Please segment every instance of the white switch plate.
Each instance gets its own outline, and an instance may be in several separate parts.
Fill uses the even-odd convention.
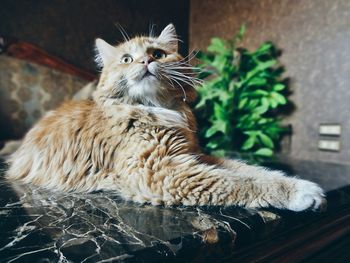
[[[319,140],[318,144],[318,148],[321,150],[334,151],[339,152],[340,150],[340,142],[337,140]]]
[[[336,136],[340,136],[341,134],[341,125],[339,124],[320,124],[319,129],[319,135],[325,135]]]

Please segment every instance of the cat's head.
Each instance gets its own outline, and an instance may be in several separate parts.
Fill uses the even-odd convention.
[[[97,61],[102,68],[100,80],[96,91],[94,97],[98,102],[107,103],[119,103],[142,104],[152,106],[172,107],[177,104],[185,100],[188,102],[194,100],[196,93],[193,87],[198,80],[193,76],[192,68],[182,56],[178,52],[178,39],[173,24],[169,24],[161,33],[158,37],[148,36],[135,37],[127,41],[116,46],[113,46],[101,39],[96,39]]]

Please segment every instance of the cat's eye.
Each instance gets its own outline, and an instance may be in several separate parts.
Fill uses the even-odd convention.
[[[157,49],[153,51],[152,56],[156,59],[161,59],[166,57],[167,56],[166,52],[160,49]]]
[[[131,55],[124,55],[121,60],[121,63],[124,64],[129,64],[133,62],[133,59]]]

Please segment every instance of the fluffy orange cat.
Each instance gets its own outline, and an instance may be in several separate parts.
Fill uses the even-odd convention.
[[[125,199],[143,203],[174,205],[237,205],[254,208],[270,206],[298,211],[310,208],[316,209],[325,201],[322,189],[314,183],[304,180],[284,176],[281,172],[248,165],[239,161],[218,159],[201,154],[196,137],[196,121],[187,103],[194,99],[196,95],[193,85],[197,80],[191,76],[191,68],[178,53],[178,41],[174,26],[170,23],[158,37],[136,37],[114,47],[100,39],[95,40],[98,53],[98,61],[103,68],[99,82],[92,101],[70,102],[49,113],[28,132],[21,146],[10,158],[7,177],[57,190],[87,192],[98,190],[109,190],[116,191]]]

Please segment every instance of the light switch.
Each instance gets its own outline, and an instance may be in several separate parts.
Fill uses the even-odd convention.
[[[341,134],[341,125],[339,124],[320,124],[319,129],[319,135],[337,136],[340,136]]]
[[[320,150],[333,151],[339,152],[340,150],[340,142],[337,140],[319,140],[318,145],[318,147]]]

